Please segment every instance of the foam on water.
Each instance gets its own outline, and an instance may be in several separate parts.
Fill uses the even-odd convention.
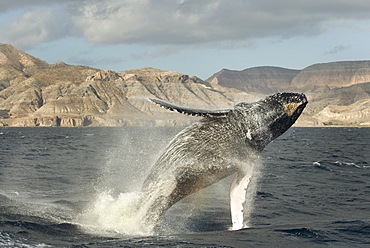
[[[333,164],[336,164],[338,166],[348,167],[352,167],[362,169],[370,168],[370,166],[358,165],[356,163],[350,162],[337,161]]]
[[[17,247],[22,248],[50,248],[54,247],[43,243],[42,243],[30,245],[31,244],[26,244],[27,240],[25,240],[19,239],[7,233],[3,232],[0,231],[0,247],[6,247],[13,248]]]
[[[138,192],[122,193],[115,197],[108,191],[98,194],[94,202],[89,206],[85,210],[78,218],[78,221],[86,232],[105,236],[117,235],[121,234],[126,235],[148,235],[152,234],[150,229],[143,224],[141,220],[142,218],[142,214],[139,210],[139,204],[141,203],[142,193]]]

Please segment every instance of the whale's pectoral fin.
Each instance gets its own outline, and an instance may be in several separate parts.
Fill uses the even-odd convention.
[[[176,111],[180,113],[193,116],[208,117],[220,117],[227,116],[230,111],[229,109],[215,110],[214,110],[192,109],[179,106],[170,103],[157,99],[149,98],[149,100],[153,102],[166,109],[168,109],[172,111]]]
[[[244,204],[246,200],[246,191],[249,184],[251,180],[251,176],[250,175],[246,175],[239,172],[235,177],[232,183],[230,191],[230,202],[232,222],[232,230],[238,230],[243,228],[244,226]]]

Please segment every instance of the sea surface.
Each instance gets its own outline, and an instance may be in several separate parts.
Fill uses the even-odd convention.
[[[250,220],[251,227],[237,231],[230,231],[231,223],[229,201],[230,177],[176,204],[166,214],[155,233],[141,233],[135,227],[135,222],[126,227],[120,225],[123,209],[128,207],[135,196],[156,158],[180,129],[174,128],[113,127],[109,128],[20,128],[1,127],[0,135],[0,247],[370,247],[370,128],[339,127],[305,128],[294,127],[267,146],[261,156],[261,175],[257,185],[257,191]]]

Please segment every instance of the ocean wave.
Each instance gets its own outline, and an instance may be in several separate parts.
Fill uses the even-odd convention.
[[[351,162],[335,161],[337,162],[334,162],[335,165],[341,167],[350,167],[362,169],[366,169],[370,168],[370,166],[366,165],[359,165],[355,163]]]
[[[335,168],[349,168],[349,169],[353,168],[358,169],[369,169],[370,167],[365,161],[363,164],[361,164],[352,162],[348,162],[336,160],[337,161],[325,160],[320,160],[312,162],[312,164],[314,167],[315,168],[327,171],[335,171]]]
[[[0,246],[6,248],[4,247],[21,248],[47,248],[52,247],[52,246],[42,243],[34,243],[30,242],[26,239],[20,238],[10,233],[2,231],[0,231]]]
[[[292,229],[285,229],[275,230],[281,232],[282,232],[294,237],[306,239],[310,239],[314,241],[315,242],[323,242],[332,241],[324,231],[312,229],[310,228],[294,228]]]
[[[370,245],[370,223],[360,220],[354,220],[350,221],[337,221],[332,223],[333,229],[337,232],[338,232],[337,236],[341,236],[343,238],[355,243],[364,244]]]

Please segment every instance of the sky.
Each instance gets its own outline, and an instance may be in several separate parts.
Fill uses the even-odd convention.
[[[51,64],[61,61],[74,65],[84,65],[106,70],[122,71],[144,67],[150,67],[198,76],[204,80],[222,69],[239,70],[259,66],[276,66],[293,69],[302,69],[312,64],[339,61],[358,60],[370,60],[370,0],[362,0],[207,0],[0,0],[0,42],[9,44]]]

